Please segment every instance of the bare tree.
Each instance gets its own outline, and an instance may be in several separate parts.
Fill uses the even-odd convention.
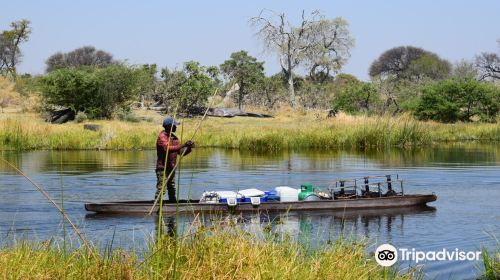
[[[477,76],[478,78],[478,71],[474,63],[467,60],[462,60],[454,64],[452,73],[453,77],[460,79],[467,80],[472,79],[476,79]]]
[[[14,76],[16,76],[16,65],[20,62],[21,54],[22,56],[19,46],[21,43],[27,41],[31,32],[30,21],[26,20],[19,20],[11,23],[11,30],[7,30],[3,31],[0,35],[0,73],[9,73]]]
[[[479,71],[479,80],[491,79],[495,79],[500,80],[500,55],[495,53],[483,53],[476,57],[476,66]],[[497,40],[499,48],[500,53],[500,39]]]
[[[348,22],[340,17],[338,17],[332,20],[328,19],[322,19],[315,23],[311,29],[312,33],[309,44],[313,45],[308,50],[306,57],[306,65],[309,71],[309,75],[312,80],[320,82],[324,81],[330,76],[331,72],[337,73],[346,63],[350,56],[350,50],[354,45],[354,40],[350,35],[348,28]]]
[[[497,54],[493,53],[482,53],[480,56],[476,57],[476,66],[480,73],[479,80],[492,79],[500,79],[500,58]]]
[[[48,72],[59,69],[64,68],[76,68],[82,66],[89,66],[104,67],[111,64],[115,63],[111,54],[106,52],[102,50],[98,50],[92,46],[85,46],[67,53],[63,53],[59,52],[49,57],[46,62],[47,67],[46,70]]]
[[[309,49],[312,47],[311,40],[313,36],[313,30],[316,24],[322,17],[318,11],[313,11],[308,18],[303,10],[299,27],[295,27],[285,19],[285,13],[278,14],[269,10],[263,10],[258,16],[251,19],[250,22],[257,30],[257,34],[263,41],[267,50],[274,52],[278,54],[281,67],[287,81],[288,93],[288,100],[291,106],[295,106],[294,75],[294,71],[301,61],[303,61]]]

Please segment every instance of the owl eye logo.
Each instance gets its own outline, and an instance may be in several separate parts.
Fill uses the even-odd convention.
[[[378,253],[378,259],[381,260],[393,260],[395,256],[395,252],[388,250],[383,250]]]
[[[389,244],[383,244],[379,246],[375,252],[375,259],[378,264],[382,266],[392,266],[397,260],[397,249],[393,246]]]

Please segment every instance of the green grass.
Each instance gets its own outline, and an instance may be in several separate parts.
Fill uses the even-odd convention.
[[[237,117],[229,119],[209,118],[202,123],[201,128],[194,138],[198,147],[238,148],[242,150],[265,152],[292,149],[335,149],[339,148],[400,147],[407,148],[425,146],[445,142],[468,142],[472,141],[493,142],[500,142],[500,124],[471,123],[444,124],[433,122],[423,122],[415,120],[409,116],[391,117],[358,117],[342,115],[331,119],[321,118],[314,114],[300,114],[296,112],[289,115],[280,115],[271,119],[261,119]],[[71,123],[60,125],[47,124],[36,115],[11,114],[0,117],[0,149],[28,150],[39,149],[71,150],[92,149],[126,150],[139,149],[154,149],[157,135],[161,129],[161,115],[152,122],[133,123],[118,121],[95,121],[91,123],[102,125],[102,129],[97,132],[83,129],[83,124]],[[196,118],[183,120],[185,141],[191,136],[200,119]]]
[[[66,252],[56,244],[19,242],[15,245],[0,248],[0,278],[9,279],[173,279],[175,270],[176,279],[390,279],[413,279],[418,274],[414,271],[399,275],[395,271],[380,267],[365,253],[365,244],[352,241],[341,240],[332,244],[326,244],[323,248],[312,250],[288,238],[277,238],[273,235],[261,238],[234,227],[226,226],[222,227],[208,228],[199,225],[186,236],[175,238],[164,236],[141,253],[130,253],[120,249],[106,250],[100,253],[94,252],[97,257],[93,257],[83,248],[70,249]]]
[[[482,254],[484,270],[485,271],[484,273],[479,279],[489,280],[493,280],[500,279],[500,244],[497,243],[497,249],[493,251],[493,255],[492,255],[485,249],[482,250]]]
[[[9,242],[3,239],[0,248],[0,277],[4,279],[412,279],[420,274],[415,269],[401,275],[393,269],[381,268],[366,252],[366,244],[353,240],[338,239],[335,243],[327,242],[317,249],[312,248],[284,234],[273,232],[270,227],[264,227],[266,230],[259,234],[246,232],[231,220],[224,220],[216,215],[208,217],[212,226],[207,226],[198,215],[186,228],[180,236],[175,230],[163,232],[164,226],[160,214],[157,228],[161,229],[157,238],[151,240],[145,249],[132,248],[128,251],[118,248],[113,248],[113,241],[101,251],[89,243],[66,214],[64,210],[38,185],[26,174],[13,165],[12,166],[44,195],[70,224],[84,246],[68,246],[65,234],[63,245],[50,241],[38,242],[20,241]]]

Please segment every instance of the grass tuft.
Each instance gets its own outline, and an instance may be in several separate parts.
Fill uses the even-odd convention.
[[[493,255],[489,255],[491,254],[485,249],[482,250],[482,254],[481,254],[483,259],[484,273],[479,279],[489,280],[493,280],[500,279],[500,251],[498,248],[499,246],[497,245],[497,250],[493,252]]]

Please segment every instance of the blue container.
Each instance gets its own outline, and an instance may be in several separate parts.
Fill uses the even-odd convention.
[[[249,197],[248,197],[244,199],[245,200],[241,202],[245,202],[249,203],[251,202],[251,198]],[[266,197],[260,197],[260,202],[263,203],[261,202],[266,202],[266,200],[267,202]]]
[[[264,194],[265,192],[264,196],[268,202],[271,201],[280,201],[280,197],[276,194],[278,193],[274,191],[265,191]]]
[[[221,198],[220,200],[219,198],[219,203],[227,204],[227,198]],[[237,199],[237,203],[240,203],[245,201],[241,198],[237,198],[236,201]]]
[[[266,196],[266,201],[280,201],[280,197],[276,195],[270,195]]]

